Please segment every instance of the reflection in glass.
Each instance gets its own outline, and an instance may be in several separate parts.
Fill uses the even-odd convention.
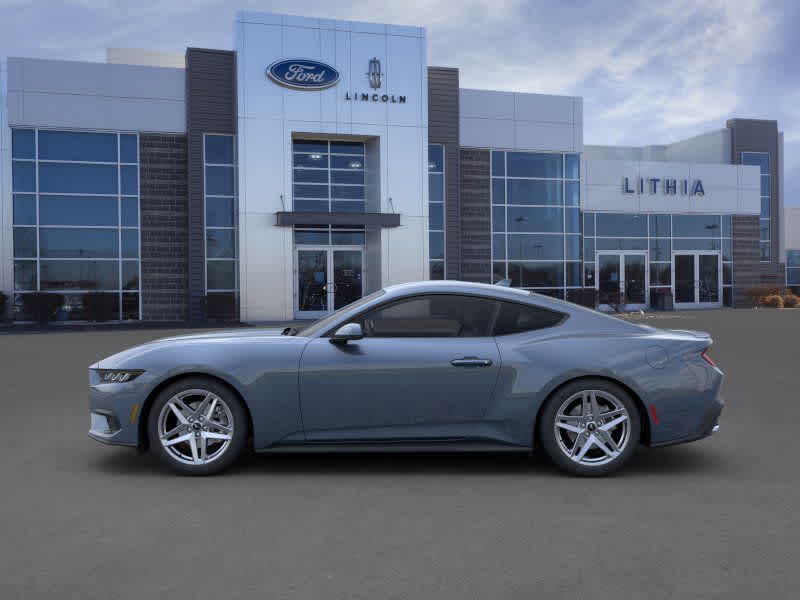
[[[362,250],[333,250],[334,311],[362,297]]]
[[[297,252],[298,258],[298,310],[302,312],[317,311],[328,311],[327,271],[327,262],[328,252],[324,250],[300,250]]]
[[[112,226],[116,227],[118,223],[117,210],[118,201],[116,196],[74,196],[41,194],[40,199],[40,225],[47,225]]]
[[[117,258],[119,254],[118,249],[118,229],[49,228],[42,228],[39,233],[40,256],[50,258]]]
[[[103,133],[40,130],[38,141],[38,156],[40,160],[82,161],[87,162],[111,162],[116,163],[118,159],[117,150],[117,134]]]
[[[84,260],[63,260],[57,261],[41,260],[41,269],[40,282],[42,290],[102,290],[113,291],[119,289],[119,283],[118,262],[107,260],[100,261]]]

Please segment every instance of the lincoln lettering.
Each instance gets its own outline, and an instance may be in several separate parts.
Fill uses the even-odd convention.
[[[648,194],[656,194],[660,191],[666,195],[681,195],[704,196],[704,188],[701,180],[697,179],[695,180],[667,178],[632,178],[624,177],[622,187],[623,193],[640,195],[644,194],[646,189]]]

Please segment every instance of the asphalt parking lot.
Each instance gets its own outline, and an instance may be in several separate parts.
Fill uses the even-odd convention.
[[[708,330],[716,338],[712,354],[727,375],[722,429],[715,437],[689,445],[641,452],[620,476],[595,481],[559,475],[542,457],[500,456],[253,456],[233,472],[215,478],[177,478],[153,460],[128,449],[101,446],[87,438],[86,367],[99,358],[126,347],[174,332],[163,330],[0,333],[0,372],[4,450],[0,455],[1,502],[0,598],[305,598],[649,598],[797,598],[800,594],[797,560],[800,535],[800,471],[797,454],[800,407],[800,310],[725,311],[662,314],[642,321],[656,326]]]

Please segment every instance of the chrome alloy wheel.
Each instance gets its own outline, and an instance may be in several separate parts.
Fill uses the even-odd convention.
[[[630,417],[623,403],[610,392],[599,390],[583,390],[572,395],[563,402],[556,413],[554,428],[555,437],[562,452],[574,462],[587,466],[597,466],[606,464],[617,458],[624,450],[630,439]]]
[[[163,407],[158,417],[157,428],[160,443],[170,456],[176,460],[186,464],[199,465],[211,463],[221,457],[230,445],[234,432],[234,419],[230,408],[222,398],[212,392],[201,389],[191,389],[179,392],[170,398]]]

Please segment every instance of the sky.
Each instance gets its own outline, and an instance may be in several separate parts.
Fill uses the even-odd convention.
[[[785,136],[785,203],[800,206],[800,36],[795,26],[800,20],[800,3],[795,0],[647,0],[643,1],[399,0],[380,2],[327,0],[235,0],[231,2],[216,0],[76,0],[59,2],[44,0],[0,0],[0,55],[103,61],[107,46],[182,51],[188,46],[231,49],[234,12],[241,9],[424,26],[428,32],[428,65],[459,67],[462,87],[583,96],[585,144],[622,145],[664,144],[724,126],[730,117],[776,119]]]

